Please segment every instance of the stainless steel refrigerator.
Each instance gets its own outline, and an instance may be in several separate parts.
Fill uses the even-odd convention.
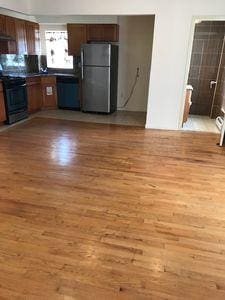
[[[118,73],[118,46],[105,43],[91,43],[82,45],[81,50],[81,55],[82,99],[82,109],[84,112],[88,112],[111,113],[115,111],[117,107],[117,95]]]

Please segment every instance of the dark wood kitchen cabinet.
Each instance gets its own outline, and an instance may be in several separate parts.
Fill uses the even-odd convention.
[[[35,53],[36,55],[40,55],[41,54],[41,50],[40,35],[40,27],[38,23],[34,23],[35,37]]]
[[[56,76],[45,76],[41,78],[42,89],[43,107],[45,108],[52,109],[57,108],[57,89]]]
[[[100,41],[105,42],[103,41],[110,42],[118,42],[119,38],[119,28],[117,24],[88,24],[87,27],[87,40],[90,41]]]
[[[15,18],[7,16],[5,17],[6,33],[6,34],[10,36],[15,39],[13,41],[9,41],[7,44],[7,54],[17,54],[17,50],[16,35],[16,29]]]
[[[25,54],[36,55],[40,54],[40,39],[39,24],[21,19],[16,18],[8,16],[0,15],[0,34],[5,35],[12,37],[12,41],[6,41],[0,40],[0,54]]]
[[[33,76],[35,77],[30,77],[26,79],[27,88],[28,102],[28,109],[29,113],[33,113],[38,111],[42,109],[43,104],[42,91],[41,81],[41,77],[37,76]]]
[[[87,28],[86,24],[67,24],[68,38],[68,54],[71,55],[75,56],[79,56],[80,54],[81,45],[85,43],[87,43]]]
[[[4,98],[3,87],[1,81],[0,83],[0,122],[4,122],[6,119],[5,105]]]
[[[88,42],[92,41],[113,42],[118,42],[119,40],[119,26],[116,24],[67,24],[68,38],[68,51],[69,55],[79,56],[80,55],[81,45]]]
[[[0,15],[0,34],[6,34],[5,17],[4,15]]]
[[[33,22],[27,21],[25,22],[26,30],[26,38],[27,50],[27,54],[32,55],[36,55],[40,54],[40,43],[39,28],[39,24]]]
[[[16,33],[17,49],[17,53],[20,54],[25,54],[27,53],[26,38],[26,21],[25,21],[21,19],[15,19]]]

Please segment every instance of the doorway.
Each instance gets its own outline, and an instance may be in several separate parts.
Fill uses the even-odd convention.
[[[189,92],[189,100],[186,96],[186,118],[184,115],[184,120],[183,129],[186,130],[219,132],[216,126],[216,117],[224,115],[222,111],[225,94],[224,82],[225,72],[225,50],[224,46],[225,26],[225,21],[198,21],[195,25],[194,37],[192,50],[191,61],[188,78],[187,95]]]

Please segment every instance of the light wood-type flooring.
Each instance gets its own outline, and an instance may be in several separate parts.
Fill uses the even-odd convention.
[[[0,133],[0,299],[20,300],[127,299],[153,299],[210,300],[225,299],[225,149],[217,147],[219,136],[212,133],[201,133],[147,130],[140,127],[111,125],[68,121],[43,118],[35,118]]]

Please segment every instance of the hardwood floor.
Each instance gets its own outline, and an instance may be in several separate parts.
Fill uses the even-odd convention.
[[[217,134],[180,132],[152,131],[136,127],[83,123],[59,120],[36,118],[0,133],[0,299],[58,300],[87,299],[184,299],[192,300],[207,299],[225,299],[225,149],[215,146],[219,138]]]

